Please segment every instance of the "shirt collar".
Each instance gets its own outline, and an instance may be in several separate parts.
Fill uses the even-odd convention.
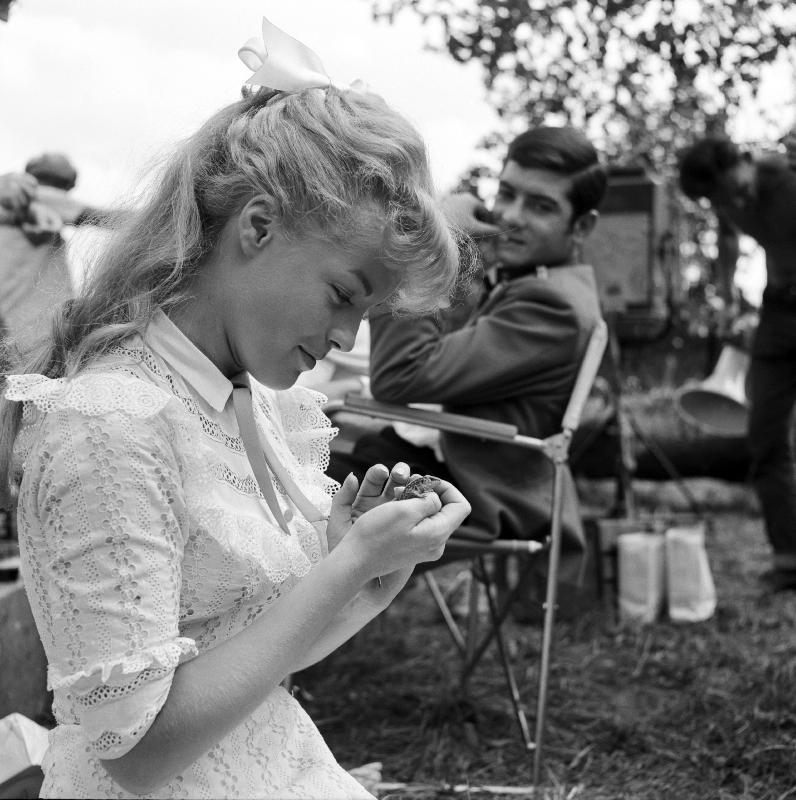
[[[146,330],[145,339],[146,344],[159,355],[187,381],[210,406],[219,412],[223,411],[231,394],[233,386],[230,380],[226,378],[210,359],[197,348],[168,317],[162,310],[158,308]]]
[[[518,268],[504,268],[498,267],[496,270],[496,283],[500,283],[532,275],[544,279],[548,277],[550,271],[569,267],[580,266],[578,262],[550,266],[544,265],[537,265]]]
[[[535,265],[518,268],[506,268],[498,267],[495,272],[496,277],[495,282],[499,283],[530,275],[536,275],[540,272],[545,273],[548,267]]]

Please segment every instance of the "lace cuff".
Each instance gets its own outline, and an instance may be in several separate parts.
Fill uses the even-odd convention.
[[[149,648],[144,652],[99,664],[92,669],[58,678],[53,669],[49,677],[54,688],[66,688],[73,701],[72,706],[79,720],[83,734],[93,752],[100,758],[118,758],[133,748],[149,728],[168,697],[175,669],[180,662],[198,654],[195,642],[190,638],[178,637],[174,640]]]
[[[81,730],[91,750],[99,757],[105,759],[118,758],[130,751],[146,733],[168,697],[174,674],[173,669],[161,668],[157,669],[146,669],[131,678],[125,675],[113,676],[110,681],[83,692],[74,689],[75,705],[80,721]]]
[[[152,417],[164,408],[170,400],[170,395],[151,383],[126,374],[105,372],[101,373],[86,373],[73,378],[52,379],[40,374],[7,375],[6,399],[14,401],[31,401],[41,412],[51,412],[57,409],[74,409],[88,416],[97,416],[116,411],[121,411],[141,419]]]
[[[149,668],[164,668],[171,671],[180,663],[196,656],[198,652],[194,639],[185,637],[177,637],[173,640],[149,647],[144,651],[95,664],[87,669],[70,673],[63,673],[56,664],[48,666],[48,689],[55,690],[72,687],[93,678],[93,684],[107,682],[113,673],[128,675],[141,672]]]

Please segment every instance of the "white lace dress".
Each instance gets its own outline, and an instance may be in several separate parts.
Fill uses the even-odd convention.
[[[19,532],[24,582],[47,656],[56,720],[45,759],[42,797],[131,797],[105,771],[102,760],[126,754],[144,734],[166,699],[176,666],[238,633],[309,573],[325,552],[325,539],[288,502],[280,483],[273,483],[284,509],[293,510],[289,537],[274,522],[251,473],[232,408],[230,383],[160,312],[144,340],[131,339],[89,370],[69,381],[28,374],[9,378],[8,398],[25,401],[22,429],[16,447],[17,465],[23,472],[19,501]],[[338,765],[316,728],[295,699],[280,686],[250,716],[187,769],[149,797],[220,798],[372,798],[369,793]],[[324,475],[333,430],[321,409],[322,396],[301,387],[278,393],[253,383],[255,413],[261,435],[268,437],[292,477],[318,507],[327,510],[335,485]]]

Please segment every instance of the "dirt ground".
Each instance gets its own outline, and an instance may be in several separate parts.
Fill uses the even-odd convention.
[[[531,789],[531,759],[522,747],[496,657],[490,650],[464,696],[458,689],[456,650],[421,581],[409,585],[387,612],[321,664],[295,676],[296,694],[317,723],[339,761],[347,768],[380,761],[381,779],[375,790],[380,798],[512,797],[605,800],[785,800],[796,796],[796,593],[768,595],[758,580],[767,565],[767,547],[754,499],[746,487],[704,479],[687,483],[708,525],[708,552],[718,595],[718,608],[711,620],[692,624],[672,623],[665,618],[646,626],[619,624],[591,587],[573,618],[559,622],[555,633],[542,787]],[[508,625],[508,641],[532,727],[541,636],[537,625]],[[683,511],[683,493],[672,483],[637,484],[637,497],[643,512]],[[579,487],[586,509],[598,513],[609,491],[596,481]],[[462,573],[460,564],[437,570],[444,585],[452,585]]]

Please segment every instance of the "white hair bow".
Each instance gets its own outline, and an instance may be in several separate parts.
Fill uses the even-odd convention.
[[[246,83],[283,91],[293,92],[309,88],[325,88],[332,85],[332,81],[326,72],[320,59],[315,52],[271,23],[265,16],[262,21],[262,36],[249,39],[238,51],[239,56],[244,63],[253,73]]]

